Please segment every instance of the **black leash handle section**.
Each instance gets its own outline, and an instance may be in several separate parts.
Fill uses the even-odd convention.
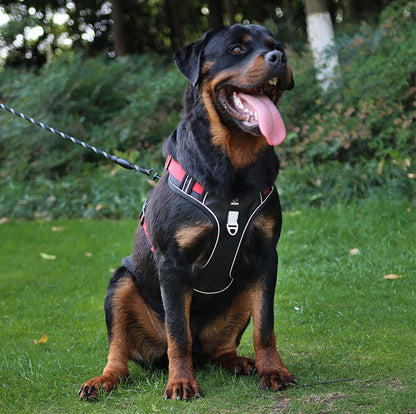
[[[301,386],[303,388],[311,387],[320,385],[324,385],[337,383],[355,381],[355,379],[354,378],[350,378],[348,379],[341,379],[337,380],[327,381],[311,384],[309,384]]]
[[[61,137],[88,150],[92,151],[99,155],[103,156],[108,159],[109,159],[120,166],[126,169],[133,170],[137,171],[146,175],[153,180],[156,181],[160,178],[156,170],[152,169],[145,169],[137,166],[124,159],[115,156],[77,139],[53,128],[45,124],[23,114],[1,103],[0,104],[0,108],[1,108],[41,128]]]

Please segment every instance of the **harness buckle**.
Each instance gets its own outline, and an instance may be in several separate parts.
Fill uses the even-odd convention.
[[[229,211],[228,214],[226,227],[228,232],[231,236],[235,236],[237,233],[239,228],[238,221],[239,212],[237,211]]]

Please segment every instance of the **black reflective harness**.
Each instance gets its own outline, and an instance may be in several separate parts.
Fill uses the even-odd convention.
[[[211,221],[215,230],[210,252],[206,261],[201,267],[194,284],[194,291],[206,295],[211,295],[224,292],[231,286],[234,280],[234,275],[246,237],[250,225],[263,208],[269,203],[276,199],[277,191],[274,186],[270,186],[251,199],[242,201],[237,198],[226,201],[209,194],[198,182],[185,172],[179,163],[171,157],[167,157],[165,167],[169,172],[168,182],[170,189],[190,202],[202,211]],[[149,239],[146,224],[143,217],[141,222]]]

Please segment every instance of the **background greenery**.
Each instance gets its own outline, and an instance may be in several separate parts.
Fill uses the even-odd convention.
[[[389,193],[412,200],[416,194],[416,98],[416,75],[412,52],[416,43],[416,3],[400,1],[391,5],[382,13],[379,24],[374,26],[364,23],[350,35],[345,31],[338,37],[338,51],[342,66],[342,78],[330,92],[323,93],[315,80],[311,56],[306,52],[297,52],[287,47],[296,82],[295,89],[286,93],[282,100],[281,110],[288,129],[288,139],[277,149],[282,163],[282,171],[278,182],[285,208],[294,209],[301,205],[330,205],[336,200],[351,202],[370,195]],[[54,62],[37,70],[5,68],[0,86],[0,98],[10,106],[67,133],[147,168],[162,169],[161,144],[174,129],[181,116],[182,96],[186,81],[168,59],[150,54],[128,57],[122,60],[110,60],[103,56],[87,58],[76,50],[55,58]],[[16,218],[101,217],[135,217],[149,187],[145,177],[133,172],[126,172],[112,163],[2,111],[0,115],[1,128],[0,143],[0,217]]]

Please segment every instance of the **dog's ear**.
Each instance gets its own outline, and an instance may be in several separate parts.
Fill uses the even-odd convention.
[[[215,28],[217,29],[212,29],[205,33],[199,40],[184,47],[179,50],[174,54],[173,59],[175,63],[184,76],[190,81],[193,86],[197,85],[200,75],[200,71],[202,63],[203,57],[203,51],[206,44],[213,34],[223,29],[221,28]]]
[[[194,87],[197,83],[199,78],[201,62],[201,57],[203,48],[205,44],[204,37],[195,42],[188,45],[179,50],[175,53],[173,58],[175,63],[184,76],[190,81]]]

